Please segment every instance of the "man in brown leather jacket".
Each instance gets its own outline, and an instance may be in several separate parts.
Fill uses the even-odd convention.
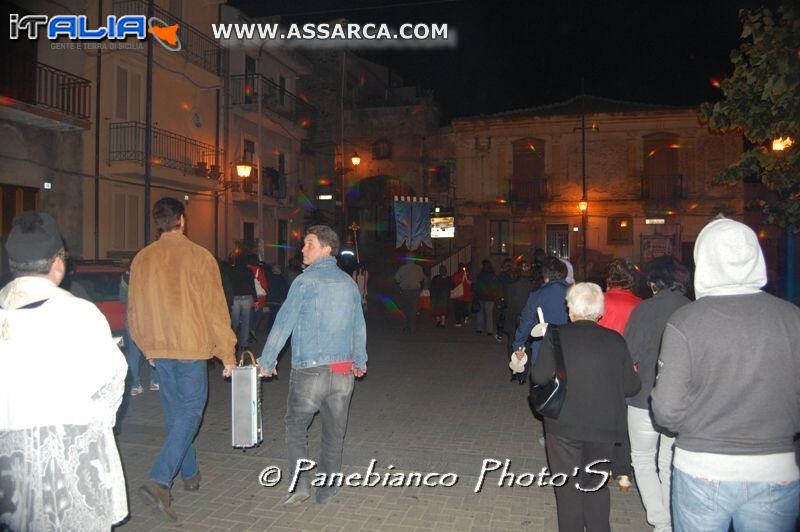
[[[208,395],[207,360],[215,356],[224,362],[223,376],[228,377],[235,363],[234,350],[236,339],[232,330],[219,270],[215,258],[205,249],[191,242],[184,234],[184,205],[174,198],[166,197],[155,203],[152,213],[161,237],[137,254],[131,265],[128,316],[131,335],[146,357],[157,368],[160,379],[160,395],[167,431],[167,437],[150,472],[149,480],[138,489],[146,504],[155,504],[170,520],[178,520],[171,506],[170,490],[174,477],[180,472],[186,491],[199,490],[200,478],[193,441],[199,429]]]

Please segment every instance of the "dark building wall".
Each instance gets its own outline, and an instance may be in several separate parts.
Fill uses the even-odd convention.
[[[0,183],[9,186],[20,186],[38,190],[38,208],[51,214],[55,217],[69,249],[80,254],[82,247],[83,206],[82,185],[83,131],[55,131],[17,122],[0,121],[0,137],[3,141],[0,145]],[[43,188],[45,182],[51,183],[52,187],[49,191]]]

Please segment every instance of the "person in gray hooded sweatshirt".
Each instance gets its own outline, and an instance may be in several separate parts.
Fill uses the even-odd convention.
[[[673,465],[672,494],[673,529],[677,531],[727,531],[732,520],[735,530],[796,531],[800,500],[800,473],[795,459],[793,437],[800,429],[800,308],[760,290],[767,282],[765,262],[755,232],[740,222],[722,218],[711,221],[699,234],[694,249],[696,301],[678,309],[668,320],[662,341],[656,385],[652,394],[652,407],[656,423],[677,434]]]

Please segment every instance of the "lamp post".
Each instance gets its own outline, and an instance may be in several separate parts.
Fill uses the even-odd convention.
[[[583,244],[582,257],[582,265],[584,280],[587,280],[587,233],[588,217],[587,213],[588,209],[587,181],[586,168],[586,136],[585,109],[586,97],[584,87],[584,81],[581,77],[581,126],[573,129],[573,131],[581,130],[581,163],[582,195],[578,207],[582,215]],[[594,121],[589,129],[593,132],[600,132]]]
[[[588,201],[586,200],[585,183],[585,178],[584,180],[584,191],[582,199],[578,204],[578,208],[582,216],[582,231],[583,235],[582,246],[582,268],[584,281],[588,280],[587,271],[587,221]]]

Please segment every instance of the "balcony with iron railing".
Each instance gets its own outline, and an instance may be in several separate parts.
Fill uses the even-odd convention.
[[[538,177],[524,178],[512,177],[509,181],[509,203],[516,208],[522,208],[538,206],[543,202],[548,201],[550,197],[547,177]]]
[[[3,54],[0,69],[0,94],[9,100],[3,106],[38,115],[32,123],[39,123],[39,119],[48,119],[55,122],[69,123],[85,129],[89,128],[91,84],[88,80],[42,63],[23,60],[13,54]]]
[[[169,26],[179,24],[177,35],[181,44],[180,53],[191,63],[218,76],[223,76],[221,49],[217,41],[184,21],[169,11],[156,5],[154,9],[154,16]],[[134,15],[147,16],[148,4],[147,0],[113,0],[112,10],[115,15]]]
[[[152,164],[177,170],[183,174],[198,177],[209,177],[211,167],[214,163],[215,157],[215,146],[156,127],[152,127]],[[134,161],[143,164],[145,153],[145,135],[146,129],[144,123],[128,121],[109,124],[108,155],[109,162],[120,161]]]
[[[295,95],[265,76],[259,76],[247,74],[231,75],[231,91],[232,105],[241,106],[250,110],[257,110],[259,94],[263,95],[261,103],[263,114],[273,113],[295,125],[306,129],[315,122],[317,112],[315,107]]]
[[[673,174],[669,175],[641,175],[641,197],[643,200],[660,202],[667,201],[677,201],[684,198],[683,185],[683,176],[679,174]]]

